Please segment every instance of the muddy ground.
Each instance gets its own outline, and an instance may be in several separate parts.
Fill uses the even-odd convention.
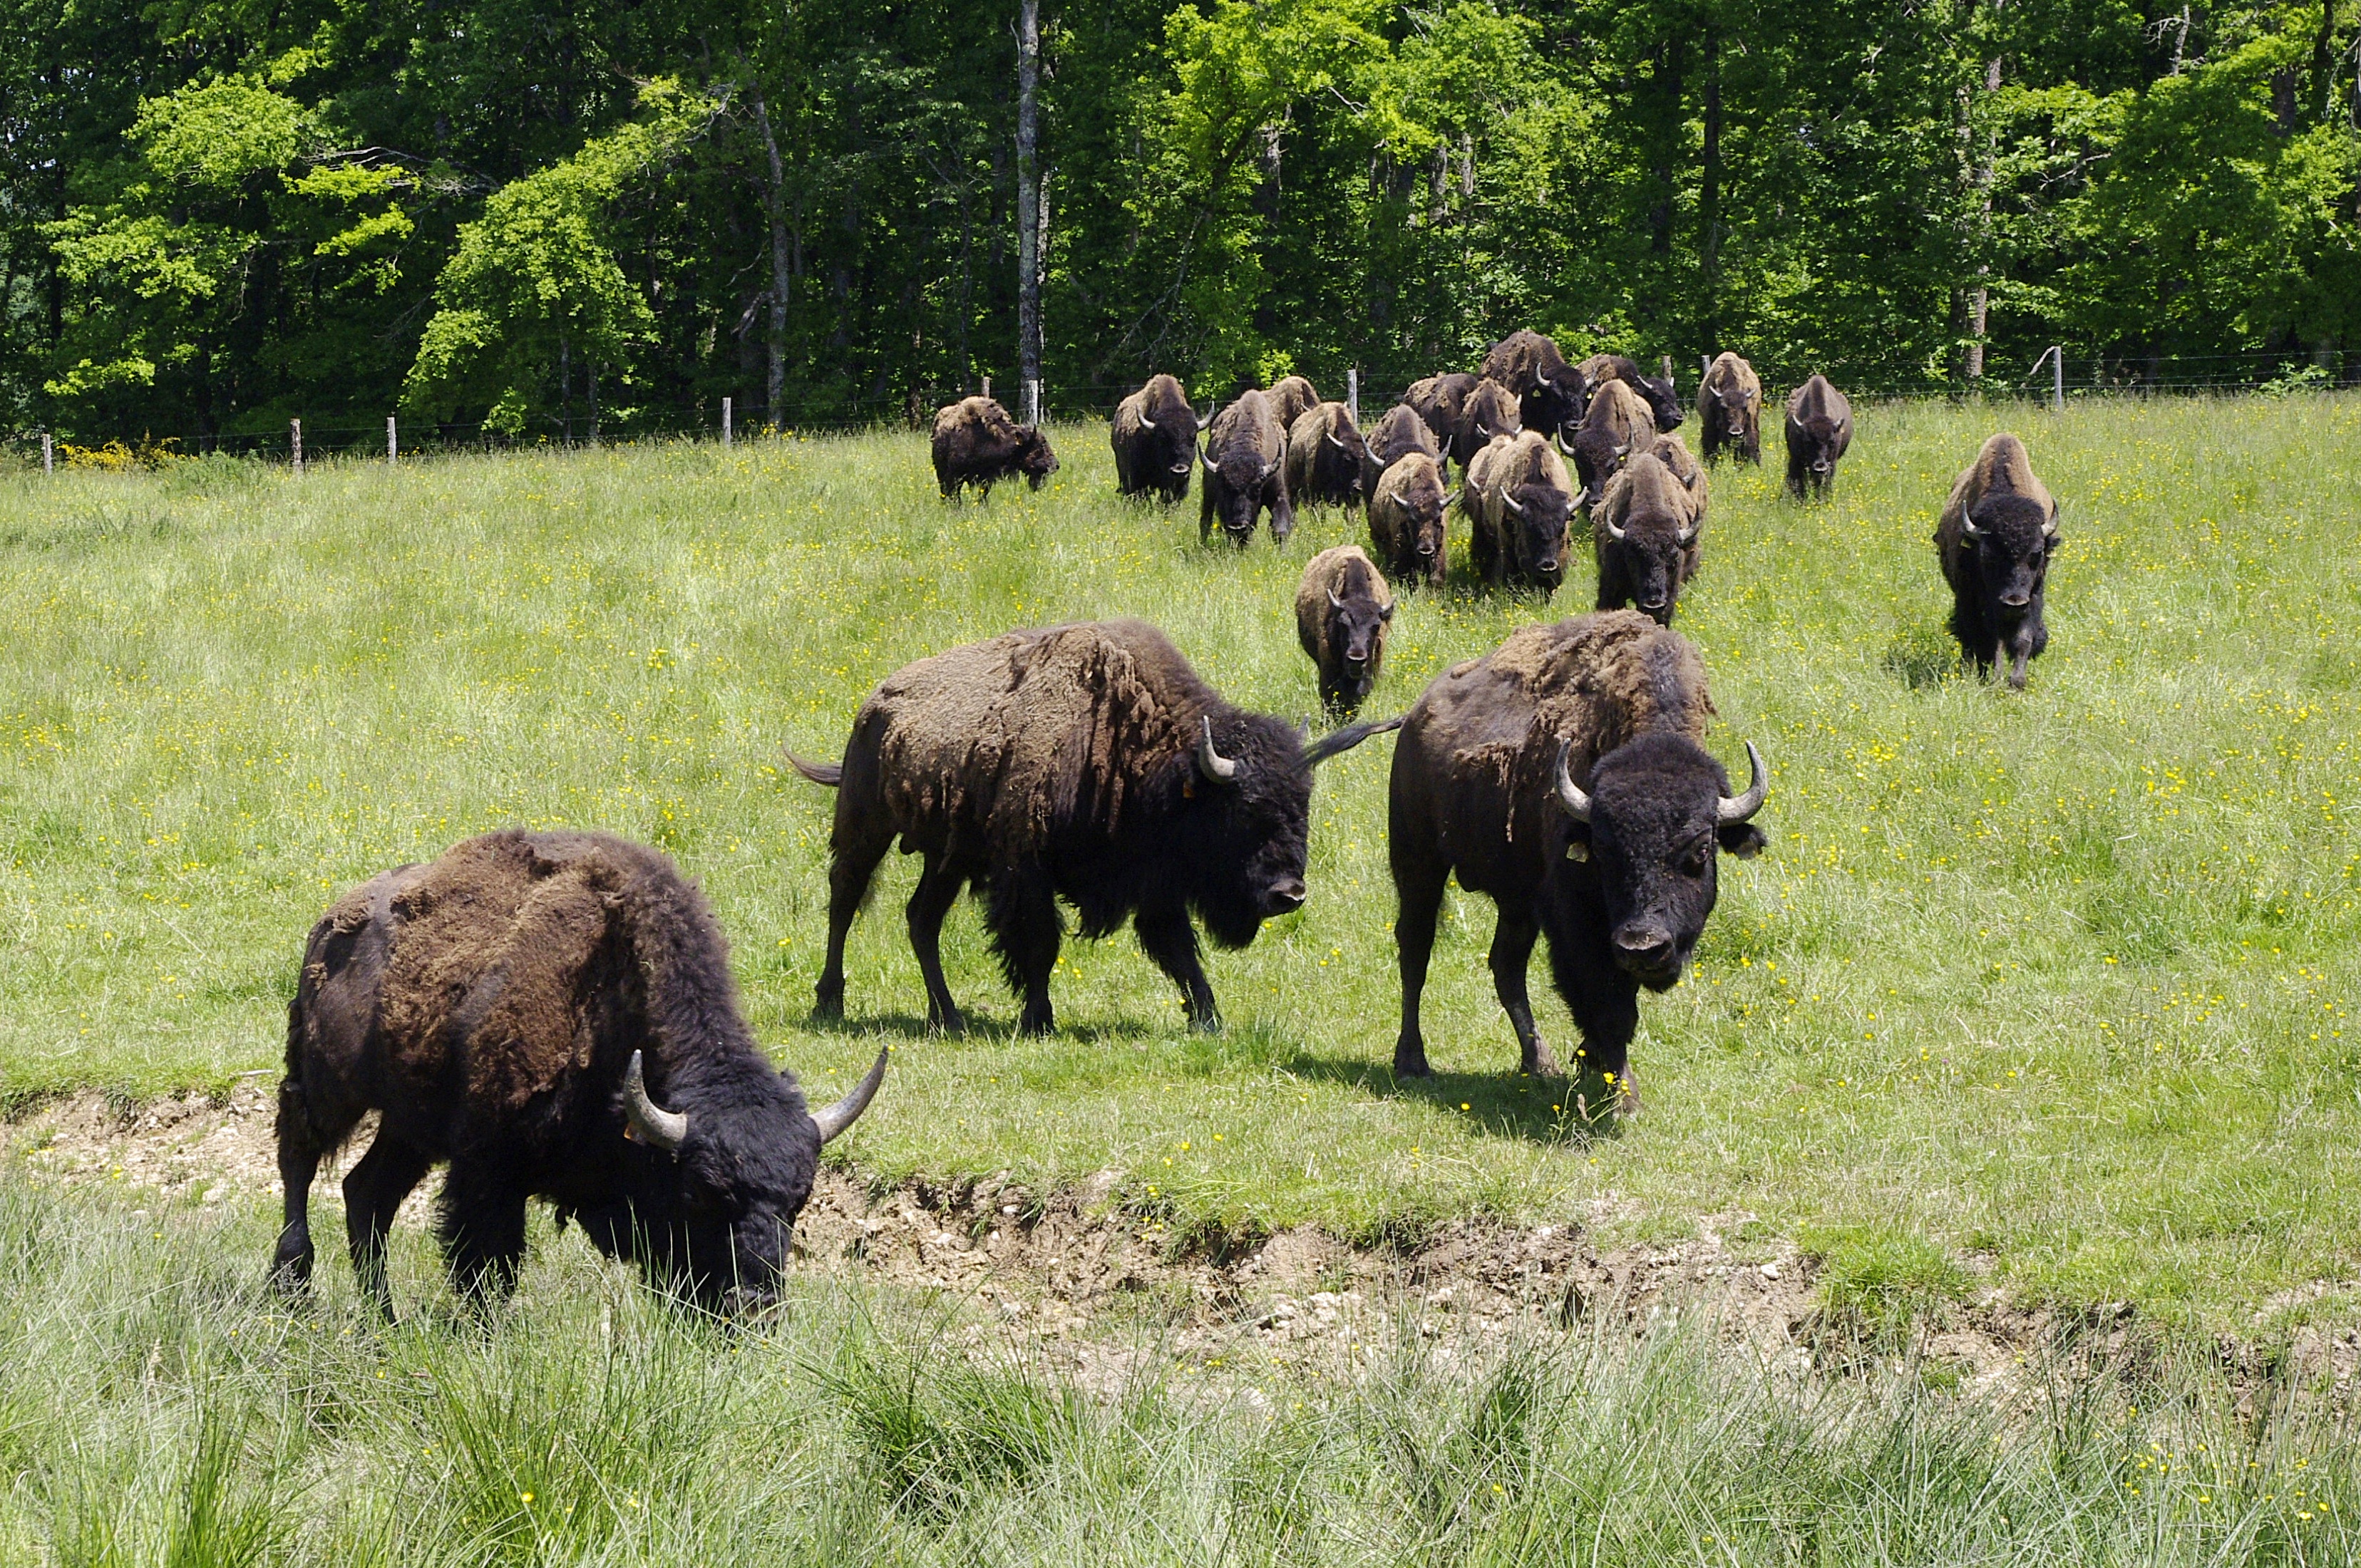
[[[1023,1330],[1085,1365],[1111,1326],[1160,1316],[1178,1354],[1211,1363],[1246,1353],[1322,1361],[1405,1328],[1446,1343],[1530,1330],[1625,1325],[1636,1332],[1665,1312],[1705,1312],[1727,1334],[1798,1369],[1861,1354],[1860,1325],[1830,1317],[1817,1301],[1814,1261],[1787,1243],[1725,1243],[1754,1216],[1741,1212],[1700,1217],[1696,1238],[1667,1245],[1592,1246],[1587,1215],[1523,1228],[1477,1218],[1443,1224],[1409,1248],[1358,1248],[1311,1227],[1249,1238],[1177,1237],[1159,1221],[1116,1206],[1119,1170],[1055,1192],[1032,1192],[998,1176],[948,1184],[913,1182],[877,1192],[843,1169],[826,1168],[798,1228],[808,1262],[852,1278],[948,1294],[972,1309],[972,1335]],[[169,1201],[206,1204],[278,1198],[270,1079],[257,1075],[223,1101],[197,1094],[133,1105],[86,1093],[0,1124],[0,1157],[43,1178],[124,1182]],[[2036,1353],[2052,1360],[2062,1346],[2091,1365],[2138,1357],[2155,1339],[2128,1306],[2062,1315],[2021,1308],[1989,1283],[1917,1335],[1910,1353],[1956,1376],[1961,1388],[2034,1398],[2024,1370]],[[2349,1327],[2302,1326],[2270,1338],[2269,1355],[2349,1390],[2361,1360],[2361,1333]],[[2289,1307],[2361,1292],[2361,1283],[2318,1282],[2258,1315],[2255,1343],[2224,1338],[2217,1351],[2233,1373],[2260,1365],[2262,1331]],[[338,1168],[314,1186],[315,1225],[335,1235]],[[404,1204],[401,1227],[429,1226],[436,1177]],[[367,1125],[342,1157],[346,1164],[368,1146]]]

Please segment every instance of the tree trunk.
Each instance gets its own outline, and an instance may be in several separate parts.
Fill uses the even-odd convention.
[[[570,398],[570,341],[561,334],[558,380],[558,407],[562,443],[570,445],[572,441]]]
[[[1016,126],[1018,320],[1018,370],[1021,398],[1024,387],[1039,381],[1041,352],[1040,283],[1043,214],[1038,164],[1038,80],[1039,71],[1038,0],[1019,0],[1018,57],[1018,95]]]
[[[763,190],[771,278],[767,332],[766,415],[774,431],[782,427],[785,360],[785,338],[790,286],[789,247],[785,211],[785,179],[783,162],[764,98],[758,87],[752,98],[767,159],[768,181]]]

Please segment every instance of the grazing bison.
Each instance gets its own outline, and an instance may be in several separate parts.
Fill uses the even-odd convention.
[[[1180,382],[1170,375],[1159,374],[1119,404],[1110,430],[1120,493],[1130,498],[1156,491],[1168,505],[1185,498],[1196,460],[1196,438],[1201,426]]]
[[[1503,385],[1519,398],[1522,428],[1555,434],[1570,432],[1579,421],[1587,405],[1591,384],[1580,369],[1567,363],[1554,339],[1528,329],[1520,329],[1491,347],[1483,364],[1482,376]]]
[[[1290,375],[1280,379],[1265,392],[1283,432],[1290,429],[1305,411],[1318,405],[1322,400],[1309,379],[1300,375]]]
[[[1416,451],[1433,458],[1440,458],[1442,448],[1418,411],[1406,404],[1397,404],[1384,414],[1366,440],[1367,455],[1363,472],[1364,494],[1373,498],[1382,474],[1401,456]]]
[[[1286,463],[1286,482],[1290,503],[1358,505],[1364,499],[1364,474],[1369,460],[1368,447],[1345,403],[1334,401],[1320,403],[1300,415],[1289,427]]]
[[[1697,410],[1700,423],[1702,455],[1708,462],[1715,461],[1725,449],[1733,452],[1740,462],[1761,465],[1761,436],[1762,383],[1749,362],[1732,352],[1723,352],[1707,367],[1698,392]]]
[[[1021,473],[1038,491],[1060,466],[1047,440],[1036,427],[1017,425],[997,401],[984,397],[971,397],[937,411],[932,430],[932,459],[943,498],[956,500],[964,487],[975,487],[988,501],[991,487],[999,479]]]
[[[819,1147],[859,1117],[879,1085],[886,1058],[840,1103],[813,1115],[793,1076],[770,1065],[743,1021],[722,935],[696,887],[659,851],[598,833],[507,830],[460,843],[432,862],[386,872],[343,895],[312,930],[292,1004],[276,1126],[286,1212],[274,1272],[285,1288],[306,1288],[314,1264],[307,1199],[321,1159],[342,1145],[368,1110],[380,1113],[375,1140],[343,1181],[350,1253],[362,1288],[390,1317],[384,1249],[398,1208],[433,1164],[449,1161],[438,1217],[444,1254],[456,1283],[472,1295],[505,1293],[523,1255],[528,1197],[548,1198],[607,1255],[636,1262],[652,1281],[709,1306],[758,1304],[771,1295],[813,1182]]]
[[[1403,396],[1402,403],[1416,411],[1437,441],[1439,455],[1451,452],[1467,398],[1476,390],[1481,378],[1459,371],[1426,378],[1413,383]]]
[[[839,789],[832,832],[829,945],[816,1010],[829,1019],[843,1014],[845,938],[882,857],[895,844],[926,859],[907,911],[909,937],[927,986],[929,1022],[950,1031],[964,1026],[942,973],[939,927],[963,883],[975,883],[1004,974],[1024,998],[1020,1029],[1037,1035],[1055,1027],[1048,985],[1063,938],[1058,898],[1074,905],[1083,937],[1106,937],[1131,916],[1143,950],[1181,989],[1191,1025],[1214,1030],[1220,1021],[1189,916],[1193,911],[1217,947],[1244,948],[1266,920],[1302,905],[1312,767],[1394,723],[1352,725],[1309,744],[1286,722],[1235,708],[1203,682],[1159,630],[1135,620],[1019,630],[915,662],[883,681],[859,709],[840,766],[788,759],[807,779]]]
[[[1470,515],[1470,563],[1479,576],[1496,586],[1510,581],[1538,587],[1547,598],[1563,581],[1574,492],[1562,459],[1540,432],[1525,431],[1513,437],[1499,437],[1477,456],[1464,481],[1462,509]]]
[[[1402,1015],[1394,1059],[1397,1074],[1428,1072],[1419,1005],[1447,879],[1493,899],[1499,914],[1489,958],[1497,994],[1519,1039],[1521,1071],[1555,1076],[1563,1069],[1535,1027],[1525,985],[1535,935],[1546,934],[1553,977],[1583,1036],[1582,1065],[1614,1086],[1626,1110],[1636,1107],[1626,1055],[1637,1024],[1637,988],[1665,991],[1677,981],[1717,897],[1716,848],[1751,856],[1766,842],[1752,820],[1767,793],[1763,762],[1750,741],[1751,788],[1733,799],[1724,769],[1702,746],[1710,704],[1701,661],[1687,640],[1631,611],[1615,610],[1519,630],[1489,655],[1459,664],[1433,681],[1406,716],[1390,772],[1389,851],[1397,893]]]
[[[1316,666],[1323,707],[1348,719],[1356,715],[1380,673],[1388,630],[1394,613],[1394,599],[1384,577],[1360,547],[1348,544],[1333,547],[1312,557],[1300,581],[1295,605],[1300,643]]]
[[[1444,489],[1437,459],[1426,452],[1411,451],[1389,465],[1380,478],[1369,506],[1371,540],[1386,562],[1386,569],[1408,585],[1422,579],[1438,589],[1444,585],[1446,567],[1446,517],[1455,497]]]
[[[1518,400],[1503,385],[1488,379],[1480,381],[1463,402],[1458,424],[1449,445],[1453,458],[1464,473],[1478,452],[1496,437],[1518,435],[1523,429]]]
[[[1261,510],[1268,508],[1272,540],[1282,546],[1294,528],[1294,518],[1284,471],[1287,434],[1265,393],[1249,389],[1213,419],[1202,454],[1205,471],[1201,505],[1201,543],[1209,538],[1217,520],[1234,543],[1243,550],[1249,543]]]
[[[1974,463],[1959,477],[1940,518],[1935,537],[1941,570],[1955,597],[1949,628],[1961,645],[1963,660],[1972,659],[1986,679],[2004,655],[2009,661],[2008,685],[2021,691],[2026,684],[2027,663],[2046,650],[2045,585],[2047,565],[2059,542],[2057,502],[2033,471],[2026,446],[2018,436],[2004,432],[1986,439]]]
[[[1578,367],[1591,387],[1594,400],[1599,388],[1610,381],[1620,381],[1637,392],[1650,410],[1653,427],[1663,432],[1674,431],[1682,423],[1686,413],[1679,401],[1668,357],[1664,363],[1662,378],[1645,378],[1633,360],[1624,356],[1602,354],[1588,357]]]
[[[1598,573],[1597,604],[1601,610],[1632,605],[1664,627],[1672,623],[1682,585],[1697,571],[1700,515],[1697,499],[1668,464],[1653,450],[1635,455],[1608,485],[1592,519]],[[1675,435],[1658,438],[1676,443]]]
[[[1576,472],[1582,486],[1581,503],[1586,510],[1595,508],[1607,482],[1634,451],[1647,450],[1655,436],[1654,422],[1645,402],[1626,382],[1612,379],[1598,388],[1571,444]]]
[[[1852,432],[1852,417],[1849,400],[1822,376],[1817,373],[1789,395],[1785,407],[1784,433],[1787,454],[1786,488],[1798,501],[1812,494],[1825,499],[1832,488],[1837,463],[1846,453]]]

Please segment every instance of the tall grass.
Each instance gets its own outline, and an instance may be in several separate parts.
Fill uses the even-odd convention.
[[[823,1093],[845,1084],[886,1036],[899,1065],[847,1154],[879,1177],[1007,1170],[1036,1189],[1118,1168],[1117,1200],[1183,1229],[1317,1223],[1371,1236],[1469,1212],[1585,1220],[1613,1236],[1676,1239],[1708,1213],[1738,1242],[1809,1232],[1865,1270],[1927,1247],[2030,1299],[2117,1300],[2243,1333],[2285,1318],[2287,1291],[2361,1273],[2355,793],[2361,588],[2349,518],[2361,480],[2361,400],[2030,408],[1867,407],[1831,506],[1795,508],[1769,472],[1718,470],[1702,576],[1680,609],[1711,671],[1725,759],[1752,736],[1772,762],[1771,855],[1724,868],[1722,902],[1687,981],[1645,1005],[1634,1058],[1646,1115],[1589,1144],[1571,1135],[1554,1086],[1521,1079],[1484,968],[1489,905],[1454,895],[1427,1003],[1436,1079],[1398,1085],[1382,739],[1322,770],[1308,908],[1210,965],[1230,1028],[1200,1039],[1129,938],[1070,947],[1054,983],[1062,1033],[1023,1041],[970,908],[952,916],[946,963],[978,1030],[929,1039],[900,917],[913,870],[893,863],[852,943],[848,1030],[806,1026],[823,934],[828,797],[779,767],[777,746],[832,755],[869,685],[908,658],[1020,624],[1119,613],[1153,618],[1234,698],[1290,715],[1315,706],[1288,606],[1304,558],[1356,531],[1342,512],[1311,516],[1289,551],[1200,549],[1194,517],[1120,503],[1098,428],[1059,431],[1064,467],[1047,491],[945,508],[917,438],[894,436],[319,466],[303,477],[226,461],[139,476],[0,477],[0,1093],[17,1099],[87,1085],[142,1094],[272,1066],[302,931],[337,889],[504,823],[597,825],[665,845],[715,898],[760,1032]],[[2054,642],[2022,696],[1957,675],[1928,537],[1951,477],[1994,426],[2018,427],[2067,510],[2050,598]],[[1584,574],[1552,606],[1457,587],[1405,600],[1374,712],[1408,703],[1426,679],[1538,615],[1585,609]]]

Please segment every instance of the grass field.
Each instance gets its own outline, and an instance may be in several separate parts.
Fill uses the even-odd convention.
[[[93,1085],[137,1096],[274,1066],[302,932],[337,889],[505,823],[593,825],[664,844],[714,897],[760,1034],[823,1094],[890,1038],[899,1065],[846,1154],[878,1178],[1006,1169],[1038,1186],[1119,1168],[1123,1201],[1186,1228],[1322,1224],[1367,1238],[1474,1210],[1521,1219],[1608,1213],[1609,1232],[1675,1238],[1712,1214],[1736,1237],[1793,1236],[1844,1270],[1897,1270],[1927,1296],[1960,1290],[1975,1265],[2026,1301],[2135,1300],[2148,1313],[2246,1332],[2287,1319],[2281,1292],[2361,1275],[2361,1036],[2355,999],[2361,590],[2351,518],[2361,483],[2361,400],[1983,409],[1866,407],[1833,504],[1806,510],[1777,499],[1775,472],[1718,471],[1703,572],[1680,611],[1712,674],[1725,760],[1755,738],[1773,767],[1766,857],[1723,865],[1721,905],[1680,989],[1647,1002],[1633,1058],[1646,1114],[1595,1140],[1569,1130],[1556,1085],[1521,1079],[1483,965],[1490,906],[1455,894],[1426,1004],[1434,1080],[1396,1084],[1383,739],[1325,767],[1315,794],[1311,904],[1210,966],[1228,1031],[1190,1037],[1174,995],[1129,939],[1071,945],[1055,985],[1060,1036],[1022,1041],[970,907],[952,916],[947,965],[979,1029],[931,1039],[899,915],[915,871],[894,861],[852,943],[848,1030],[806,1026],[824,935],[826,793],[781,773],[777,746],[833,756],[867,687],[908,658],[1019,625],[1126,613],[1155,619],[1233,699],[1294,716],[1315,700],[1288,607],[1307,555],[1356,532],[1344,514],[1310,515],[1288,551],[1199,549],[1194,517],[1120,504],[1099,426],[1058,432],[1064,466],[1049,489],[952,510],[937,501],[920,439],[902,435],[317,466],[304,477],[237,463],[194,463],[153,475],[0,475],[0,1091],[14,1101]],[[1955,675],[1928,537],[1949,479],[1998,426],[2019,428],[2065,509],[2048,652],[2021,696]],[[1547,610],[1457,588],[1407,600],[1372,712],[1405,706],[1429,676]],[[1554,610],[1587,608],[1587,565]]]

